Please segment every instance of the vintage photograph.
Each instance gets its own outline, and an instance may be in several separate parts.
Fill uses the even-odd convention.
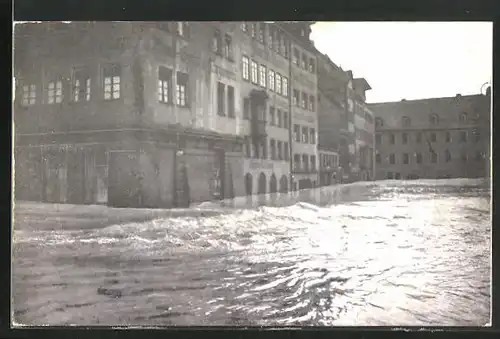
[[[14,22],[13,46],[12,251],[12,326],[307,326],[489,326],[491,313],[491,208],[492,22],[324,22],[302,21],[229,22],[48,22]]]

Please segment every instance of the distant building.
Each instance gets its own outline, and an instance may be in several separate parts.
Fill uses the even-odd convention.
[[[404,100],[397,102],[378,103],[369,105],[375,113],[376,119],[376,153],[377,179],[454,178],[461,177],[482,177],[487,175],[490,141],[490,97],[486,95],[472,95],[464,96],[458,95],[454,97],[417,100]]]
[[[192,202],[271,192],[287,192],[291,189],[315,186],[317,179],[317,117],[316,60],[309,37],[310,23],[215,22],[93,23],[73,22],[16,25],[15,35],[14,73],[17,85],[14,114],[15,132],[15,193],[17,199],[67,203],[99,203],[122,207],[131,206],[158,207],[186,206]],[[297,125],[300,133],[294,134]]]

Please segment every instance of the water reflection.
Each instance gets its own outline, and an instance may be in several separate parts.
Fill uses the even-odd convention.
[[[225,213],[198,217],[187,215],[144,222],[115,225],[99,229],[46,231],[18,228],[14,235],[13,292],[15,320],[23,324],[136,325],[298,325],[302,326],[333,325],[483,325],[489,321],[490,263],[490,218],[489,191],[480,180],[450,180],[428,181],[419,180],[410,182],[390,181],[300,192],[298,197],[281,196],[281,207],[262,206],[254,209],[224,208]]]

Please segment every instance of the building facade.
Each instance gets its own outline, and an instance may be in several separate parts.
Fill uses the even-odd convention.
[[[187,206],[192,202],[263,193],[287,192],[291,189],[313,186],[317,180],[316,113],[316,78],[315,59],[308,36],[309,24],[242,22],[162,22],[154,23],[52,23],[17,25],[15,35],[15,67],[16,91],[14,113],[15,135],[15,193],[17,199],[67,203],[100,203],[120,207],[132,206],[155,207]],[[292,124],[300,126],[300,139],[293,135]],[[293,102],[292,89],[300,92],[300,101]],[[292,51],[299,50],[300,59],[294,61]],[[300,164],[293,162],[292,154],[300,156]]]
[[[371,104],[370,108],[375,112],[376,120],[376,147],[377,179],[409,179],[428,178],[432,179],[449,178],[484,177],[488,175],[489,164],[491,100],[490,95],[479,95],[458,96],[446,98],[436,98],[420,100],[404,100],[397,102]]]

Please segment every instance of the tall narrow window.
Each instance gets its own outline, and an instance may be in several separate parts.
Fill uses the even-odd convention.
[[[302,160],[303,170],[305,171],[309,171],[309,156],[307,154],[303,154],[302,156]]]
[[[230,86],[227,86],[228,105],[227,112],[228,110],[228,116],[231,117],[235,117],[235,98],[234,87]]]
[[[288,142],[284,142],[283,152],[284,154],[284,160],[287,161],[288,161],[290,157],[288,156],[290,155],[289,150],[289,144]]]
[[[301,99],[301,106],[304,110],[305,109],[308,107],[308,95],[306,93],[302,92],[301,97],[302,101]]]
[[[316,72],[315,71],[315,61],[312,57],[310,60],[309,58],[309,71],[312,73]]]
[[[300,126],[296,124],[294,126],[294,139],[296,142],[300,142],[301,140],[300,130]]]
[[[460,131],[460,142],[467,142],[467,132],[465,131]]]
[[[282,95],[286,97],[288,97],[288,78],[284,77],[282,77]]]
[[[309,110],[313,112],[315,111],[315,98],[314,96],[310,96],[309,99]]]
[[[274,32],[274,38],[273,36],[274,43],[273,48],[276,53],[279,53],[280,46],[280,42],[279,44],[281,34],[277,31]]]
[[[269,76],[268,83],[268,88],[272,91],[276,90],[275,89],[275,72],[273,70],[269,69],[268,72],[268,78]]]
[[[409,155],[408,153],[404,153],[403,156],[403,164],[409,164]]]
[[[158,76],[159,80],[158,81],[158,98],[159,102],[166,103],[170,103],[171,101],[171,87],[172,71],[169,69],[165,67],[159,67]]]
[[[278,153],[277,156],[278,160],[283,160],[283,142],[281,141],[277,141],[277,149]]]
[[[446,162],[450,162],[451,160],[451,154],[449,150],[446,150],[445,153],[445,160]]]
[[[104,99],[107,100],[120,99],[121,79],[121,67],[118,65],[109,66],[104,68],[103,72],[104,78]]]
[[[431,125],[437,125],[439,123],[439,119],[437,115],[436,114],[432,114],[430,117],[430,121]]]
[[[252,60],[251,63],[251,82],[255,84],[258,84],[258,66],[256,62]]]
[[[75,69],[73,75],[73,102],[89,101],[91,92],[91,80],[89,74],[83,69]]]
[[[300,61],[300,64],[301,68],[306,69],[307,69],[306,64],[307,57],[306,54],[304,54],[303,52],[302,57]]]
[[[217,82],[217,111],[218,115],[224,116],[225,114],[225,86],[223,83],[219,82]]]
[[[287,112],[283,112],[283,127],[287,129],[289,128],[289,123],[288,114]]]
[[[268,44],[268,49],[271,50],[273,49],[273,40],[274,30],[269,26],[268,36],[267,40]]]
[[[461,156],[462,163],[463,162],[467,162],[468,160],[468,156],[466,152],[467,151],[462,151]]]
[[[420,153],[416,153],[416,160],[417,164],[421,164],[422,162],[422,154]]]
[[[242,59],[242,69],[243,79],[248,81],[249,79],[249,58],[245,56],[243,56]]]
[[[316,129],[312,128],[310,130],[310,139],[309,139],[311,144],[315,144],[316,142],[316,137],[315,130]]]
[[[243,118],[245,119],[249,119],[250,117],[250,100],[248,98],[244,98],[243,101]]]
[[[275,107],[271,106],[270,105],[269,111],[270,121],[270,125],[275,125]]]
[[[447,143],[451,142],[451,134],[450,132],[446,132],[445,139]]]
[[[407,144],[408,142],[408,134],[406,133],[402,133],[402,142],[403,144]]]
[[[300,54],[297,48],[294,48],[293,51],[292,61],[295,65],[299,66]]]
[[[300,171],[301,169],[301,164],[300,155],[298,154],[294,154],[294,168],[296,171]]]
[[[62,101],[62,80],[57,80],[59,81],[49,82],[48,87],[48,104],[61,103]]]
[[[282,127],[282,113],[280,109],[277,109],[276,112],[276,124],[278,127]]]
[[[302,127],[302,142],[304,143],[308,143],[309,141],[309,135],[308,128],[306,127]]]
[[[242,22],[240,28],[241,26],[241,30],[244,32],[247,32],[247,24],[246,22]]]
[[[292,102],[294,106],[299,107],[300,103],[300,96],[299,91],[294,89],[293,92],[293,102]]]
[[[435,142],[437,141],[437,137],[436,133],[431,133],[430,137],[431,136],[430,140],[431,138],[431,142]]]
[[[22,105],[25,106],[34,105],[36,102],[36,86],[35,84],[31,84],[29,85],[23,85],[22,88]]]
[[[403,118],[402,116],[402,123],[404,127],[409,127],[411,125],[411,121],[409,117],[404,116]]]
[[[281,55],[285,56],[285,57],[287,56],[287,52],[285,42],[285,40],[283,36],[284,35],[280,36],[280,51]]]
[[[479,130],[475,129],[473,132],[473,133],[475,137],[475,142],[480,142],[481,140],[481,134]]]
[[[395,154],[390,154],[389,159],[390,164],[395,164]]]
[[[276,79],[275,77],[276,85],[276,93],[281,94],[282,94],[282,86],[281,75],[278,73],[276,73]]]
[[[212,42],[212,48],[213,52],[214,52],[221,55],[222,53],[222,40],[221,33],[217,28],[214,32],[214,34]]]
[[[265,88],[266,86],[266,66],[262,65],[259,66],[260,76],[259,78],[260,82],[260,86]]]
[[[226,34],[225,37],[225,44],[224,53],[226,58],[231,61],[233,60],[233,51],[232,42],[232,38],[230,35]]]
[[[258,38],[259,42],[263,44],[264,43],[265,29],[264,23],[260,22],[262,23],[259,23],[259,34]]]
[[[310,159],[311,167],[310,167],[312,171],[315,171],[316,169],[316,156],[312,155],[311,155]]]
[[[188,101],[188,94],[187,90],[188,80],[188,75],[184,73],[178,72],[177,71],[176,98],[176,104],[181,107],[187,107]]]
[[[464,112],[460,114],[460,123],[465,124],[467,123],[467,113]]]
[[[377,164],[381,164],[381,156],[378,152],[376,155],[376,162]]]
[[[254,22],[250,24],[250,30],[251,36],[252,38],[256,38],[256,22],[255,24]]]
[[[270,139],[270,143],[271,157],[272,160],[276,160],[276,141],[274,139]]]

